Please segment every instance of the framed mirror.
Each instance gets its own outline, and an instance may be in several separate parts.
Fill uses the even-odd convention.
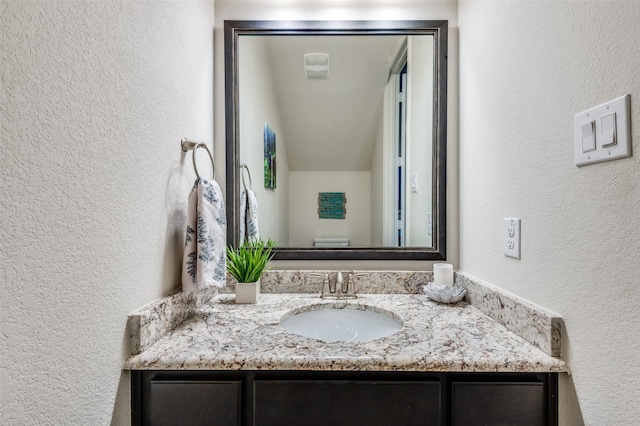
[[[229,245],[238,246],[257,222],[260,238],[277,240],[275,260],[446,260],[447,21],[225,21],[226,176],[227,238]],[[251,210],[253,203],[247,192],[257,199],[257,209]]]

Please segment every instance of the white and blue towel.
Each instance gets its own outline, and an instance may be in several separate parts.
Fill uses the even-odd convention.
[[[187,222],[183,260],[182,277],[182,288],[184,292],[196,290],[203,290],[212,286],[221,287],[226,286],[226,220],[224,203],[221,190],[216,182],[203,179],[197,179],[189,195],[188,200]]]
[[[259,239],[258,214],[258,205],[256,193],[251,189],[247,188],[242,190],[240,197],[240,239],[241,243],[246,242],[250,242]]]

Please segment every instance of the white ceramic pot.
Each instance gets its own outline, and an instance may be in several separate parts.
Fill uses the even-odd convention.
[[[254,304],[256,303],[260,293],[260,280],[254,283],[236,283],[236,304]]]

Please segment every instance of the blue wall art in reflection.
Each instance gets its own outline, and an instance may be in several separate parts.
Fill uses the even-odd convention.
[[[345,219],[346,213],[346,197],[344,192],[320,192],[318,199],[318,215],[320,219]]]
[[[275,189],[276,187],[276,135],[268,124],[264,123],[264,188]]]

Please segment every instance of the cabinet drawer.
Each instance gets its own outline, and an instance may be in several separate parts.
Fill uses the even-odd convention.
[[[240,403],[241,381],[188,381],[151,380],[149,390],[148,399],[144,405],[145,417],[144,425],[157,426],[171,426],[186,425],[193,426],[206,425],[210,426],[221,425],[240,425]]]
[[[531,426],[546,425],[545,394],[544,384],[540,382],[524,382],[520,383],[506,382],[452,382],[452,425],[482,425],[499,426],[504,425]]]
[[[299,425],[312,426],[316,425],[351,426],[355,424],[371,426],[378,425],[439,425],[441,421],[440,412],[440,382],[347,381],[315,380],[296,380],[294,381],[255,381],[253,407],[254,425],[264,426],[277,425]]]

